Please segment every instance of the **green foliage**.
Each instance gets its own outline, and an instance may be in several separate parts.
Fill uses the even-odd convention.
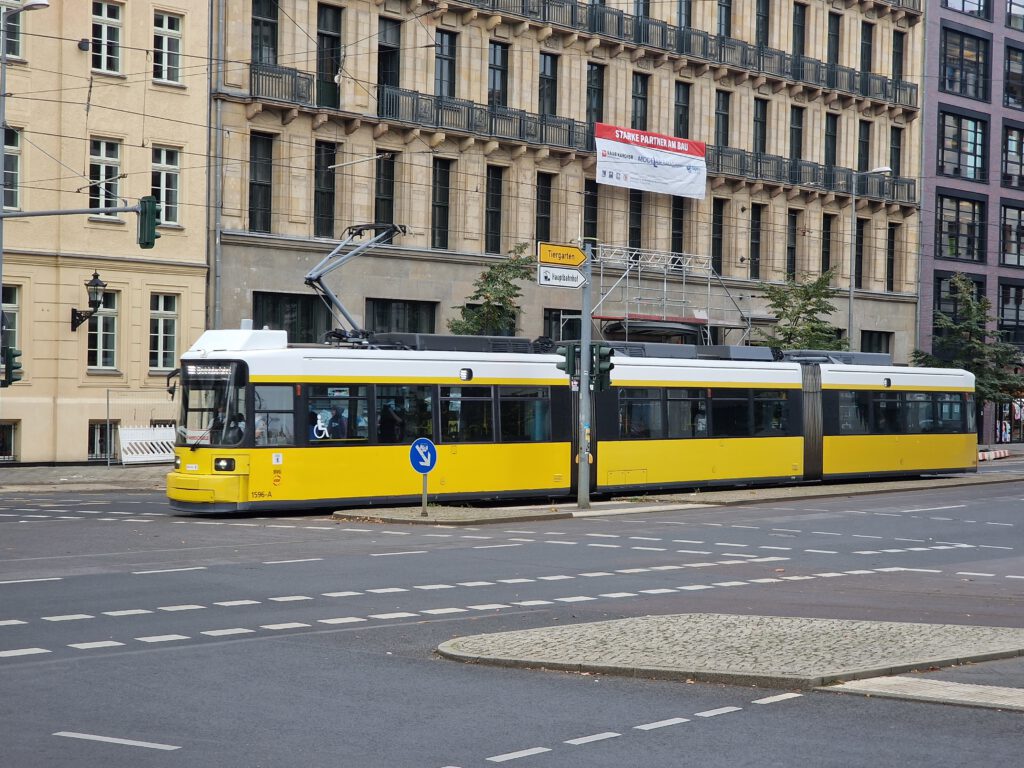
[[[831,324],[822,318],[835,312],[836,308],[831,301],[837,291],[829,285],[834,276],[834,270],[830,270],[815,278],[811,275],[804,275],[804,282],[789,280],[783,285],[762,283],[760,287],[777,322],[771,333],[760,331],[761,335],[770,346],[788,349],[842,350],[848,348],[848,340],[840,338]]]
[[[1015,371],[1022,365],[1021,352],[1016,346],[1005,341],[1005,333],[992,329],[996,321],[990,315],[991,303],[968,277],[958,272],[951,280],[951,292],[956,298],[955,318],[939,311],[934,313],[933,354],[916,349],[911,357],[915,366],[958,368],[972,372],[976,378],[976,399],[980,409],[984,403],[1020,397],[1024,390],[1024,376]]]
[[[461,317],[447,321],[450,333],[461,335],[506,335],[515,333],[519,307],[517,302],[521,295],[519,281],[530,279],[534,274],[537,265],[527,242],[516,244],[506,259],[487,267],[474,283],[475,290],[467,299],[467,305],[452,307],[459,310]]]

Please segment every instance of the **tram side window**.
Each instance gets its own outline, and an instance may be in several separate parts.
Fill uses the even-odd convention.
[[[928,393],[920,392],[905,392],[903,396],[903,416],[907,433],[928,433],[937,431],[937,427],[932,396]]]
[[[440,415],[442,435],[444,442],[491,442],[494,436],[493,425],[491,388],[475,386],[461,387],[441,387],[441,411]]]
[[[316,443],[327,443],[343,440],[366,440],[368,436],[368,387],[352,385],[317,385],[308,387],[309,397],[308,403],[309,435],[310,441]]]
[[[734,437],[747,437],[751,435],[750,389],[725,389],[721,388],[710,390],[711,414],[711,437],[725,438]]]
[[[295,425],[293,388],[289,385],[260,385],[254,387],[255,425],[255,440],[257,446],[275,446],[294,445]]]
[[[839,435],[861,435],[870,433],[870,393],[862,391],[839,391],[838,396]]]
[[[397,385],[399,386],[377,386],[376,397],[377,439],[380,444],[410,443],[420,437],[433,438],[433,388],[428,386]]]
[[[968,394],[966,397],[965,407],[966,423],[965,434],[975,434],[977,431],[977,408],[974,394]]]
[[[662,410],[662,390],[653,388],[623,388],[618,391],[619,399],[619,438],[624,439],[659,439],[664,437]]]
[[[964,396],[959,393],[936,393],[936,423],[934,431],[942,433],[961,433],[965,432],[964,423]]]
[[[707,406],[703,390],[695,389],[667,389],[667,437],[671,439],[688,438],[702,438],[707,436]]]
[[[499,419],[502,442],[546,442],[552,440],[552,433],[550,413],[550,389],[546,387],[499,387],[498,391],[499,395]]]
[[[901,401],[900,393],[892,392],[875,392],[873,399],[873,420],[871,433],[876,434],[899,434],[907,430],[901,429]]]
[[[753,399],[754,436],[778,436],[788,434],[788,409],[787,398],[788,394],[786,390],[754,390]]]

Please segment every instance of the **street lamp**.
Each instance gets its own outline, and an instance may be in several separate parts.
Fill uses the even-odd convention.
[[[92,278],[85,285],[89,299],[88,303],[90,308],[87,312],[73,308],[71,310],[71,330],[76,331],[79,326],[95,314],[98,310],[102,303],[104,290],[108,284],[99,279],[98,271],[94,271]]]
[[[3,236],[3,229],[4,219],[2,215],[6,200],[6,158],[5,154],[6,136],[6,80],[7,58],[7,33],[9,20],[14,16],[24,11],[35,10],[49,7],[49,0],[25,0],[21,7],[4,9],[0,15],[0,295],[2,295],[3,277],[3,253],[4,249]]]
[[[850,234],[848,308],[848,346],[853,352],[854,335],[853,331],[854,315],[854,301],[856,262],[857,232],[857,217],[856,213],[858,192],[858,183],[861,177],[876,174],[892,174],[892,168],[888,166],[881,166],[868,171],[851,171],[851,177]]]

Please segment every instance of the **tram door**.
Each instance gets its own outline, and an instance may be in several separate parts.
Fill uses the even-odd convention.
[[[821,480],[823,471],[823,426],[821,380],[820,366],[816,363],[802,363],[802,406],[804,449],[804,480]]]

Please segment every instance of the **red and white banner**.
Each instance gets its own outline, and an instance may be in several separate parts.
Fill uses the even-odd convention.
[[[706,144],[702,142],[598,123],[595,127],[597,159],[597,183],[698,199],[704,199],[706,191]]]

